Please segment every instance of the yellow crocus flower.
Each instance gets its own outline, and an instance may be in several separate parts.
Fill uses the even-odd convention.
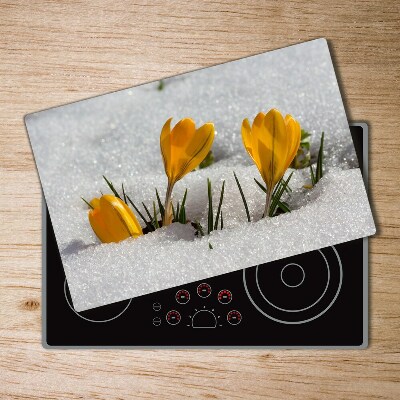
[[[211,148],[214,138],[215,132],[213,123],[207,123],[197,129],[193,120],[189,118],[185,118],[181,120],[174,126],[172,131],[170,126],[172,118],[167,120],[162,129],[160,137],[160,146],[164,164],[165,172],[168,178],[168,184],[165,201],[163,225],[169,225],[172,221],[172,206],[171,197],[173,188],[176,182],[183,178],[186,174],[193,170],[205,159]]]
[[[268,216],[268,212],[274,187],[284,175],[295,156],[300,145],[301,133],[300,124],[290,115],[286,115],[285,119],[277,109],[272,109],[266,114],[260,112],[255,118],[251,127],[247,118],[243,120],[242,127],[242,138],[244,146],[256,165],[266,185],[267,191],[267,195],[264,216]]]
[[[112,195],[104,195],[100,198],[95,198],[89,203],[93,207],[89,212],[89,220],[93,230],[102,243],[118,242],[131,237],[136,238],[143,234],[141,227],[131,209],[120,199]]]

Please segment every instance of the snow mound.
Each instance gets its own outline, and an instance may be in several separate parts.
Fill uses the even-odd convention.
[[[309,193],[303,197],[303,205],[295,204],[298,208],[289,213],[272,218],[248,223],[241,199],[227,169],[223,168],[218,179],[226,178],[226,203],[223,207],[227,229],[214,231],[208,236],[197,238],[190,224],[184,225],[176,223],[134,240],[127,240],[118,244],[91,245],[70,254],[62,254],[75,308],[79,311],[142,295],[240,269],[370,235],[375,230],[359,169],[345,170],[334,170],[327,174],[311,191],[291,185],[295,192],[305,190]],[[262,200],[264,196],[252,179],[258,173],[253,167],[240,167],[237,171],[249,202],[252,215],[258,219],[262,213]],[[193,211],[188,193],[188,215],[196,215]],[[217,189],[213,192],[216,200],[220,194]],[[301,181],[293,178],[293,183]],[[209,241],[214,249],[209,249]]]

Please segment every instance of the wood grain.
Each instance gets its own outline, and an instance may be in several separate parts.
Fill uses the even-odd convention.
[[[400,36],[399,1],[368,0],[348,2],[342,0],[314,2],[295,1],[275,2],[228,0],[194,2],[160,1],[22,1],[0,0],[0,270],[0,399],[76,399],[175,398],[188,397],[212,399],[240,398],[307,399],[400,399],[400,270],[399,230],[400,220],[399,183],[400,126],[399,122]],[[312,39],[325,36],[329,42],[350,120],[367,120],[371,127],[371,199],[379,232],[371,241],[370,347],[362,351],[261,351],[227,350],[131,351],[123,350],[47,351],[41,347],[41,189],[22,118],[27,113],[138,84],[147,81]]]

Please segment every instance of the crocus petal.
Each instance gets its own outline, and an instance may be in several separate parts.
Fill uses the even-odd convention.
[[[143,234],[142,229],[135,215],[132,210],[128,207],[128,205],[121,200],[122,206],[125,210],[126,214],[129,215],[129,224],[130,228],[131,236],[135,238]]]
[[[211,149],[215,134],[214,123],[207,123],[202,126],[196,130],[195,134],[190,142],[188,142],[186,149],[186,159],[185,163],[181,165],[181,170],[177,177],[177,180],[181,179],[185,175],[196,168],[200,163],[204,160]]]
[[[94,198],[90,201],[90,205],[91,204],[93,208],[99,208],[100,204],[100,199],[98,198]]]
[[[300,124],[290,115],[286,115],[285,120],[286,127],[289,139],[289,143],[286,162],[285,166],[285,170],[287,169],[293,160],[297,153],[298,149],[300,145],[301,137],[301,131]]]
[[[167,176],[170,176],[171,154],[171,146],[170,135],[171,131],[170,126],[172,118],[169,118],[165,123],[162,129],[160,137],[160,146],[164,164],[165,172]]]
[[[262,160],[263,171],[267,171],[268,180],[270,185],[269,190],[272,190],[275,185],[285,173],[284,166],[286,160],[288,141],[285,122],[280,112],[275,109],[271,109],[266,115],[263,122],[263,126],[265,130],[260,140],[263,144],[263,151],[259,150],[261,162]]]
[[[263,121],[265,114],[260,111],[255,118],[251,127],[247,119],[243,120],[242,125],[242,140],[245,147],[248,153],[253,160],[262,175],[263,175],[263,163],[260,157],[259,147],[260,143],[260,139],[264,137],[265,133],[265,129],[263,127]],[[261,141],[261,146],[265,148],[265,146]],[[264,151],[263,153],[264,157],[266,155]],[[264,158],[264,162],[266,161]]]
[[[115,196],[109,195],[103,195],[100,200],[100,210],[106,223],[110,227],[109,229],[118,241],[123,240],[129,237],[137,237],[139,233],[136,227],[140,226],[132,212],[127,212],[127,207],[124,207],[124,202]]]
[[[253,157],[252,157],[258,168],[261,171],[263,167],[262,166],[261,157],[259,156],[263,153],[260,153],[259,148],[260,138],[264,138],[265,134],[264,122],[265,114],[261,112],[257,114],[257,115],[253,121],[252,128],[251,127],[252,135],[252,151]]]
[[[247,118],[243,120],[241,129],[242,137],[243,144],[246,150],[254,162],[254,160],[252,152],[252,130],[249,123],[248,119]]]
[[[171,143],[172,149],[177,151],[178,153],[187,147],[188,143],[192,140],[196,132],[195,125],[194,121],[190,118],[184,118],[177,123],[173,128],[171,132]]]
[[[89,211],[89,221],[92,228],[94,232],[99,239],[103,243],[110,243],[116,241],[116,240],[112,234],[109,230],[104,220],[99,208]]]
[[[187,152],[187,148],[189,143],[194,140],[195,134],[196,133],[195,124],[193,120],[189,118],[186,118],[181,120],[176,124],[172,130],[170,135],[171,157],[169,168],[169,174],[168,176],[171,182],[175,183],[176,181],[180,179],[179,176],[183,176],[184,168],[185,164],[190,156]]]
[[[251,126],[252,133],[256,136],[262,135],[263,133],[263,126],[264,120],[266,115],[263,113],[261,112],[257,114],[257,115],[253,121],[252,128]]]

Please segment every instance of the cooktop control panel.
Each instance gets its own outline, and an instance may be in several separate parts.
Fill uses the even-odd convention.
[[[203,282],[197,285],[196,290],[191,292],[185,288],[178,289],[173,298],[172,296],[163,302],[159,301],[155,301],[152,305],[153,316],[152,323],[155,327],[159,327],[163,325],[182,328],[209,329],[225,326],[237,326],[242,320],[242,313],[239,309],[240,303],[234,309],[235,302],[233,301],[234,296],[231,290],[227,288],[212,287],[210,283]],[[153,296],[156,300],[157,295]]]

